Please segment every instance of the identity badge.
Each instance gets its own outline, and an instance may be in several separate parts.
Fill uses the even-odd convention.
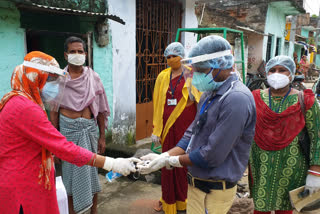
[[[177,104],[177,99],[168,99],[167,101],[167,105],[170,106],[176,106]]]

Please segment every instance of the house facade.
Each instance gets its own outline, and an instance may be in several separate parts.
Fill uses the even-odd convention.
[[[318,34],[318,30],[320,29],[320,17],[310,17],[310,13],[305,13],[307,14],[302,14],[292,17],[287,18],[287,25],[286,29],[287,33],[286,40],[289,40],[290,34],[293,30],[295,35],[294,41],[294,52],[297,54],[298,62],[300,62],[302,55],[306,55],[309,62],[314,67],[320,68],[320,50],[319,52],[320,44],[320,30]]]
[[[130,144],[135,142],[136,138],[140,139],[150,136],[152,131],[152,96],[155,80],[159,72],[167,67],[163,52],[167,45],[174,41],[177,29],[181,27],[189,27],[196,28],[198,24],[194,9],[194,0],[181,0],[177,1],[163,0],[107,0],[31,0],[27,1],[17,0],[2,0],[0,4],[0,43],[1,47],[0,56],[0,70],[2,77],[0,81],[0,96],[11,90],[10,85],[11,74],[15,66],[21,64],[26,53],[35,50],[43,51],[55,57],[62,68],[67,64],[63,55],[63,43],[67,37],[73,35],[83,38],[88,44],[88,56],[87,65],[91,66],[101,77],[108,97],[111,113],[109,120],[109,135],[115,143]],[[196,37],[192,35],[183,35],[180,40],[188,50],[196,43]]]
[[[311,17],[310,20],[310,25],[314,27],[315,28],[314,35],[314,44],[316,48],[316,51],[314,57],[314,62],[319,69],[320,67],[320,15],[317,17]],[[319,38],[316,38],[317,37]]]
[[[263,61],[267,61],[274,56],[282,54],[285,55],[292,56],[294,49],[294,42],[289,42],[285,43],[286,29],[286,16],[304,13],[303,4],[302,0],[281,1],[271,0],[261,0],[263,1],[250,0],[238,1],[234,0],[228,1],[198,1],[197,8],[197,15],[203,18],[202,26],[228,27],[244,31],[245,37],[245,48],[246,72],[252,73],[256,73],[258,68]],[[205,4],[205,9],[201,10]]]

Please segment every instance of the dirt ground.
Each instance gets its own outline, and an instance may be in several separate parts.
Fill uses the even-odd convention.
[[[143,181],[135,181],[131,180],[126,177],[121,177],[117,179],[113,182],[109,183],[103,175],[99,173],[99,177],[102,187],[102,191],[99,195],[98,200],[98,214],[115,214],[113,213],[121,214],[164,214],[164,212],[156,212],[153,208],[156,204],[160,198],[161,194],[161,186],[158,184],[150,183]],[[246,198],[236,198],[228,214],[252,214],[254,207],[252,199]],[[239,183],[242,185],[246,184],[247,177],[246,175]],[[320,209],[319,211],[309,212],[303,214],[320,214]],[[178,212],[178,214],[186,214],[186,212]],[[84,214],[90,214],[89,211]],[[295,214],[299,214],[296,211]]]

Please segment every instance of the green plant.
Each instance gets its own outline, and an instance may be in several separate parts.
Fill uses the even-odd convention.
[[[134,145],[136,142],[135,135],[136,134],[130,131],[126,134],[126,144],[129,145]]]

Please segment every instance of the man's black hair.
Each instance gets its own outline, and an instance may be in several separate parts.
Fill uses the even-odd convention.
[[[64,51],[67,52],[68,52],[68,45],[72,43],[79,42],[77,43],[82,43],[85,53],[86,51],[86,43],[80,38],[74,36],[70,36],[72,37],[68,37],[65,41],[64,46]]]

